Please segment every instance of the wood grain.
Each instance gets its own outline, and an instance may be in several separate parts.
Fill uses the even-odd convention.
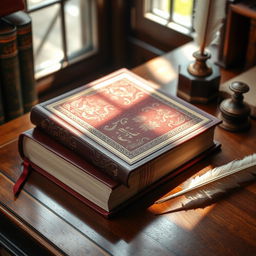
[[[24,131],[33,127],[34,126],[30,121],[30,117],[29,113],[23,116],[9,122],[4,125],[0,126],[1,133],[0,134],[0,147],[9,142],[13,140],[17,139],[17,135]]]

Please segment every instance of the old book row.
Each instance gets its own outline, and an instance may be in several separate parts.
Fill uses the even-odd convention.
[[[28,14],[22,11],[18,11],[0,18],[0,124],[15,118],[29,111],[33,105],[37,103],[37,97],[35,88],[34,69],[33,47],[32,40],[32,30],[31,19]]]

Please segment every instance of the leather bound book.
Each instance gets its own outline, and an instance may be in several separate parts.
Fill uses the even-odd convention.
[[[221,121],[216,118],[176,97],[167,96],[154,89],[149,82],[126,69],[121,69],[93,82],[33,107],[31,113],[31,121],[51,136],[82,156],[88,161],[97,166],[111,177],[127,185],[142,175],[144,182],[149,183],[155,181],[214,145],[214,128]]]
[[[172,177],[185,170],[218,148],[214,146],[209,150],[201,154],[161,179],[152,184],[146,184],[138,179],[133,181],[128,187],[110,178],[103,172],[86,161],[80,156],[61,144],[57,142],[37,128],[33,128],[21,134],[19,138],[19,152],[24,162],[23,172],[14,186],[14,193],[17,195],[28,176],[31,171],[35,171],[41,174],[51,181],[55,183],[74,196],[99,213],[107,217],[113,216],[126,206],[146,193],[155,188]]]
[[[32,32],[32,23],[31,19],[29,15],[23,11],[19,11],[6,16],[3,19],[7,22],[17,27],[17,36],[18,52],[20,71],[20,77],[22,92],[23,103],[24,113],[29,112],[31,109],[38,101],[37,97],[35,80],[34,73],[34,59],[33,55]]]
[[[0,77],[2,89],[4,108],[6,121],[13,119],[23,114],[22,91],[21,93],[20,75],[18,55],[16,36],[16,27],[8,23],[3,20],[0,20]]]

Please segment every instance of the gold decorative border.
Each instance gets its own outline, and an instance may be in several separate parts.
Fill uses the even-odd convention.
[[[80,92],[62,99],[46,106],[46,108],[56,115],[63,119],[69,123],[81,132],[108,150],[122,159],[129,164],[133,164],[163,147],[169,144],[169,145],[174,144],[172,145],[178,144],[179,139],[183,138],[187,136],[191,136],[195,133],[204,128],[205,124],[210,122],[210,119],[184,105],[165,95],[146,84],[138,79],[134,75],[127,73],[122,73],[118,75],[99,83]],[[56,109],[56,106],[60,105],[67,101],[74,100],[74,99],[98,90],[98,89],[123,79],[126,79],[132,82],[137,88],[167,104],[175,106],[180,111],[188,113],[194,117],[193,119],[201,120],[199,122],[189,128],[182,131],[173,136],[173,130],[163,136],[167,138],[160,143],[158,143],[154,146],[149,148],[145,151],[138,152],[136,148],[138,154],[134,155],[124,147],[102,133],[87,123],[83,121],[83,122],[75,116],[68,112],[64,113]],[[158,140],[160,136],[152,141]],[[101,139],[105,136],[105,140]]]

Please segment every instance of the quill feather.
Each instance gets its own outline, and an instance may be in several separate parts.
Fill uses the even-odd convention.
[[[216,34],[219,30],[221,26],[223,23],[223,19],[225,15],[225,4],[226,0],[197,0],[196,3],[195,10],[195,14],[194,27],[196,34],[195,41],[198,45],[200,48],[200,52],[203,56],[204,50],[204,49],[210,45],[214,40],[216,38]]]
[[[219,167],[213,169],[200,176],[197,176],[186,181],[182,186],[182,190],[176,193],[161,199],[154,203],[161,203],[177,197],[183,195],[190,199],[205,198],[213,198],[215,194],[223,193],[233,188],[239,187],[241,183],[250,181],[255,178],[256,172],[256,153],[251,155],[247,156],[241,160],[235,160],[229,163]]]

